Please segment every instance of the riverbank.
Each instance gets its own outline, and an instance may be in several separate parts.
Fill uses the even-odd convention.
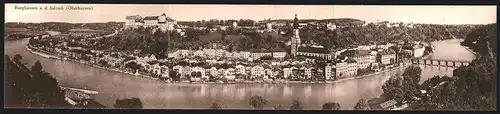
[[[408,66],[412,65],[410,64],[406,64],[398,66],[397,66],[389,69],[378,72],[368,74],[360,76],[346,78],[344,79],[337,80],[333,83],[341,82],[349,80],[358,79],[364,78],[376,75],[380,73],[387,72],[391,71],[396,70],[402,67],[405,68]]]
[[[93,65],[87,62],[81,61],[70,59],[64,58],[66,57],[51,55],[42,52],[38,52],[33,50],[27,46],[26,45],[26,49],[30,52],[36,55],[51,59],[56,59],[66,61],[70,61],[84,64],[89,66],[98,68],[113,71],[127,74],[134,75],[143,77],[145,78],[154,79],[156,78],[152,78],[146,75],[132,73],[130,72],[124,71],[114,68],[108,68],[96,65]]]
[[[263,83],[278,84],[296,84],[300,83],[303,84],[324,83],[336,83],[345,81],[350,80],[358,79],[376,75],[376,74],[395,70],[401,67],[405,67],[409,65],[410,64],[402,65],[398,66],[378,72],[376,72],[359,76],[350,77],[337,80],[327,81],[288,81],[284,80],[264,81],[240,81],[238,82],[234,81],[229,81],[205,82],[201,82],[181,81],[177,82],[171,81],[166,81],[160,80],[157,78],[153,78],[147,75],[142,74],[138,73],[134,73],[126,71],[121,70],[117,68],[108,68],[97,65],[91,64],[88,62],[83,61],[79,60],[68,59],[64,57],[60,56],[57,56],[35,51],[28,46],[26,46],[26,49],[30,52],[36,55],[47,58],[54,59],[62,60],[66,61],[70,61],[84,64],[89,66],[98,68],[117,72],[145,78],[161,81],[167,83],[182,83],[203,84],[229,84],[240,83],[259,84]]]
[[[467,50],[477,56],[478,56],[478,54],[468,47],[466,46],[464,46],[466,50]]]

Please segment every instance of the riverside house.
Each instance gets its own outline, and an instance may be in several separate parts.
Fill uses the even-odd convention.
[[[332,71],[334,70],[332,66],[331,65],[327,65],[326,67],[325,65],[325,71],[324,69],[325,75],[326,80],[331,80],[335,78],[332,76],[335,76],[331,74],[333,74]]]
[[[224,73],[225,78],[229,80],[234,80],[235,78],[235,74],[234,76],[235,70],[234,68],[228,68]]]
[[[263,75],[264,75],[264,68],[262,66],[256,65],[255,67],[254,65],[251,69],[251,74],[252,78],[259,77]]]
[[[351,59],[350,60],[343,62],[336,63],[335,67],[335,71],[336,77],[346,77],[353,76],[357,75],[357,70],[358,68],[355,61]]]
[[[391,50],[393,49],[389,49],[387,50],[382,51],[377,55],[378,59],[377,57],[378,62],[379,62],[384,65],[393,64],[397,63],[396,62],[396,55],[395,51]]]
[[[241,65],[236,65],[235,69],[237,74],[245,74],[246,73],[245,70],[245,66]]]

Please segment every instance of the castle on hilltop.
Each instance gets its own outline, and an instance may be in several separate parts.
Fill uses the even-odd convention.
[[[124,28],[130,28],[147,27],[151,27],[158,28],[162,31],[169,31],[174,30],[177,24],[177,21],[169,17],[168,18],[164,12],[162,15],[158,16],[147,16],[143,18],[139,15],[132,16],[128,16],[126,17],[126,21],[124,25]]]

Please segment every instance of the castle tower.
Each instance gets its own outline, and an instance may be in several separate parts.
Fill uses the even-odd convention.
[[[158,21],[158,26],[162,32],[164,32],[168,30],[168,23],[166,19],[167,19],[166,14],[164,13],[157,18],[159,18]]]
[[[236,28],[237,28],[238,24],[237,22],[233,22],[233,27]]]
[[[271,32],[273,30],[271,21],[269,18],[266,22],[266,28],[268,32]]]
[[[295,16],[293,24],[293,35],[290,40],[291,40],[291,55],[295,57],[297,53],[299,45],[300,45],[299,29],[298,26],[299,26],[298,21],[297,14],[295,14]]]
[[[164,13],[160,16],[159,17],[158,23],[159,22],[166,22],[166,18],[167,18],[165,13]]]

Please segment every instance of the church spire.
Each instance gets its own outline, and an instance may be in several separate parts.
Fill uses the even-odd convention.
[[[293,26],[294,29],[298,29],[298,24],[299,26],[298,21],[297,14],[295,14],[295,16]]]

